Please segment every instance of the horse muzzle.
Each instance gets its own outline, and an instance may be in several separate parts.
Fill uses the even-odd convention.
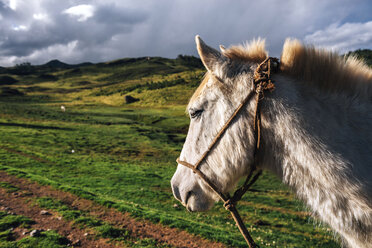
[[[182,203],[182,205],[186,207],[188,211],[192,212],[201,211],[206,211],[210,209],[214,204],[214,200],[206,194],[200,186],[193,173],[187,173],[182,176],[177,170],[172,178],[171,183],[172,191],[175,198]]]

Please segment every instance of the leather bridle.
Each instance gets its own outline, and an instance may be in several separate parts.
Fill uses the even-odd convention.
[[[277,58],[267,57],[257,68],[254,74],[253,85],[254,89],[249,93],[237,108],[218,133],[214,138],[208,148],[194,165],[185,161],[181,161],[178,157],[177,163],[185,166],[193,170],[193,172],[203,179],[208,186],[221,198],[224,203],[224,207],[229,210],[238,226],[239,229],[250,248],[258,247],[249,233],[240,216],[236,208],[237,202],[241,199],[245,192],[249,189],[262,173],[262,169],[258,169],[258,158],[257,154],[260,147],[261,124],[260,103],[264,96],[264,91],[273,91],[275,88],[271,78],[271,73],[279,71],[279,61]],[[207,157],[211,151],[241,110],[255,95],[256,99],[256,107],[254,115],[254,135],[256,144],[254,148],[254,160],[244,184],[234,192],[233,196],[223,193],[199,168],[202,163]]]

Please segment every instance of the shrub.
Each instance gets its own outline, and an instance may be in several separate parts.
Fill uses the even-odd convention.
[[[19,81],[13,78],[14,77],[6,76],[0,76],[0,85],[10,85],[15,83]]]

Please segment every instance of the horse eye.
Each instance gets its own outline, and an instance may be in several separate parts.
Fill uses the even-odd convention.
[[[197,118],[201,115],[204,110],[202,109],[198,110],[191,110],[190,113],[190,117],[193,119]]]

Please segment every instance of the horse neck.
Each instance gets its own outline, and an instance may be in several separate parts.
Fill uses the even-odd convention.
[[[282,76],[276,76],[276,89],[265,97],[262,103],[262,148],[259,155],[263,167],[272,171],[294,190],[321,219],[340,231],[346,225],[354,225],[350,218],[362,221],[366,224],[371,232],[372,228],[372,215],[371,206],[372,188],[369,182],[372,169],[366,166],[372,161],[372,147],[367,145],[372,141],[371,132],[367,131],[372,124],[371,104],[354,103],[345,96],[331,96],[313,89],[308,89],[305,84],[300,84]],[[357,127],[350,125],[352,121]],[[341,204],[344,204],[344,208],[340,209]]]
[[[367,161],[372,161],[372,147],[367,145],[372,141],[372,134],[370,130],[372,123],[372,106],[370,102],[359,102],[352,98],[340,95],[333,95],[310,88],[306,88],[306,84],[299,83],[279,75],[276,80],[276,89],[271,93],[267,94],[262,102],[261,112],[262,116],[262,132],[263,152],[273,154],[267,154],[263,158],[275,158],[275,160],[265,161],[264,166],[284,176],[283,180],[289,184],[291,175],[285,174],[283,170],[288,163],[310,171],[310,176],[314,176],[320,180],[323,179],[311,173],[329,173],[335,176],[345,176],[352,179],[355,175],[360,181],[370,181],[369,176],[372,170],[365,165]],[[355,166],[359,169],[351,171]]]

